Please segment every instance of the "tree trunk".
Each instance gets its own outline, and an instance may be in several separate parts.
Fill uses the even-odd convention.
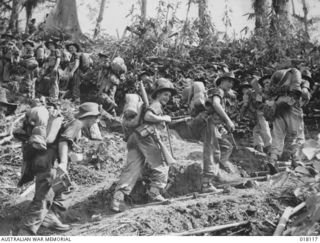
[[[304,24],[306,36],[307,39],[309,39],[308,23],[308,8],[305,0],[302,0],[303,7],[304,17]]]
[[[146,20],[147,10],[147,0],[141,0],[141,17],[144,22]]]
[[[212,30],[211,19],[208,9],[208,0],[198,0],[198,8],[199,26],[199,37],[202,39],[208,36]]]
[[[99,35],[101,28],[100,26],[103,19],[104,11],[106,3],[106,0],[101,0],[100,10],[99,11],[99,15],[97,19],[97,23],[94,31],[94,35],[93,37],[94,39]]]
[[[29,29],[29,24],[32,17],[32,9],[28,9],[26,6],[26,22],[25,33],[28,33]]]
[[[19,0],[13,0],[12,3],[12,10],[9,23],[9,29],[13,32],[19,31],[18,30],[19,13],[19,9],[20,3],[19,5]]]
[[[269,8],[267,0],[254,0],[253,2],[253,6],[255,14],[255,31],[256,33],[263,32],[266,28],[268,25],[268,8]]]
[[[272,7],[274,11],[274,15],[271,21],[271,30],[274,31],[278,31],[282,33],[280,34],[286,34],[287,31],[290,25],[289,5],[289,0],[272,0]]]
[[[80,38],[84,37],[81,30],[78,19],[76,0],[57,0],[56,8],[51,12],[46,21],[45,30],[49,33],[63,33],[71,36],[73,40],[77,40]]]

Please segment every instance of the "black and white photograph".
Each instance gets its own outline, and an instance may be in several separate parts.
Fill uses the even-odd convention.
[[[0,241],[78,242],[119,240],[109,236],[127,236],[125,240],[155,239],[181,241],[195,239],[182,236],[199,236],[206,241],[227,242],[270,240],[267,236],[285,236],[280,239],[292,242],[317,242],[320,231],[320,0],[0,0]]]

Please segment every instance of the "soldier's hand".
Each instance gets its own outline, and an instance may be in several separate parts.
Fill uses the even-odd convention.
[[[227,127],[230,132],[233,132],[235,129],[235,125],[230,119],[227,123]]]
[[[165,115],[162,117],[164,122],[171,123],[171,117],[167,115]]]

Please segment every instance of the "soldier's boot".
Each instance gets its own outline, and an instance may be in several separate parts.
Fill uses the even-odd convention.
[[[123,192],[120,191],[116,191],[114,194],[110,204],[110,209],[115,212],[119,213],[125,211],[125,207],[124,196]]]
[[[271,150],[271,145],[267,145],[269,146],[265,146],[263,149],[263,152],[267,154],[268,156],[270,154]]]
[[[223,191],[223,189],[218,189],[214,186],[213,185],[211,181],[211,178],[207,177],[204,177],[203,180],[201,190],[202,193],[210,193],[210,192],[214,193],[218,193]]]
[[[42,223],[42,227],[43,226],[52,230],[61,231],[69,231],[71,228],[71,226],[67,224],[63,224],[59,219],[54,213],[48,213]]]
[[[257,145],[254,147],[256,151],[257,150],[259,152],[263,153],[264,151],[263,150],[263,146],[261,145]]]
[[[267,166],[271,176],[272,175],[279,173],[279,170],[277,160],[278,159],[274,158],[275,157],[271,155],[271,158],[270,156],[268,163],[267,161]]]
[[[291,167],[294,169],[299,166],[304,166],[304,165],[298,157],[294,155],[294,156],[291,157]]]
[[[164,202],[169,201],[163,197],[160,192],[160,189],[155,187],[151,187],[148,191],[147,193],[151,202]]]

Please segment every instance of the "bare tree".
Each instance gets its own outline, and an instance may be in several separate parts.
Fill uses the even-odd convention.
[[[93,38],[96,38],[99,34],[101,30],[101,26],[100,26],[103,19],[106,2],[106,0],[101,0],[100,8],[99,13],[99,15],[97,19],[97,23],[94,31],[94,35]]]
[[[200,38],[204,38],[209,35],[213,28],[212,27],[211,18],[210,14],[208,10],[208,0],[198,0],[198,8],[199,26],[199,36]]]
[[[305,35],[306,39],[308,39],[310,38],[309,31],[309,25],[313,25],[312,24],[315,19],[314,18],[310,18],[309,20],[308,16],[309,10],[305,0],[302,0],[303,10],[304,16],[299,16],[301,15],[296,14],[295,9],[294,1],[292,0],[293,17],[295,17],[299,22],[303,23],[304,27]]]
[[[54,9],[48,17],[46,21],[45,30],[50,33],[51,32],[62,32],[71,35],[74,40],[81,38],[84,36],[82,33],[79,23],[78,17],[77,10],[76,0],[57,0],[56,8]]]
[[[268,13],[269,5],[267,0],[253,0],[253,7],[255,14],[254,13],[255,19],[255,32],[258,33],[264,30],[268,25]]]
[[[13,33],[14,32],[18,31],[19,14],[19,7],[20,5],[19,0],[12,0],[12,7],[11,14],[9,22],[9,29],[11,29]]]
[[[141,17],[144,22],[146,20],[147,10],[147,0],[141,0]]]
[[[280,31],[282,35],[283,34],[286,34],[290,25],[291,20],[290,22],[289,5],[289,0],[272,0],[272,8],[274,12],[274,15],[271,21],[271,31],[275,32]]]
[[[33,10],[40,4],[46,2],[46,0],[25,0],[24,4],[23,5],[25,9],[26,13],[26,25],[25,32],[29,31],[28,30],[28,25],[33,14]]]

